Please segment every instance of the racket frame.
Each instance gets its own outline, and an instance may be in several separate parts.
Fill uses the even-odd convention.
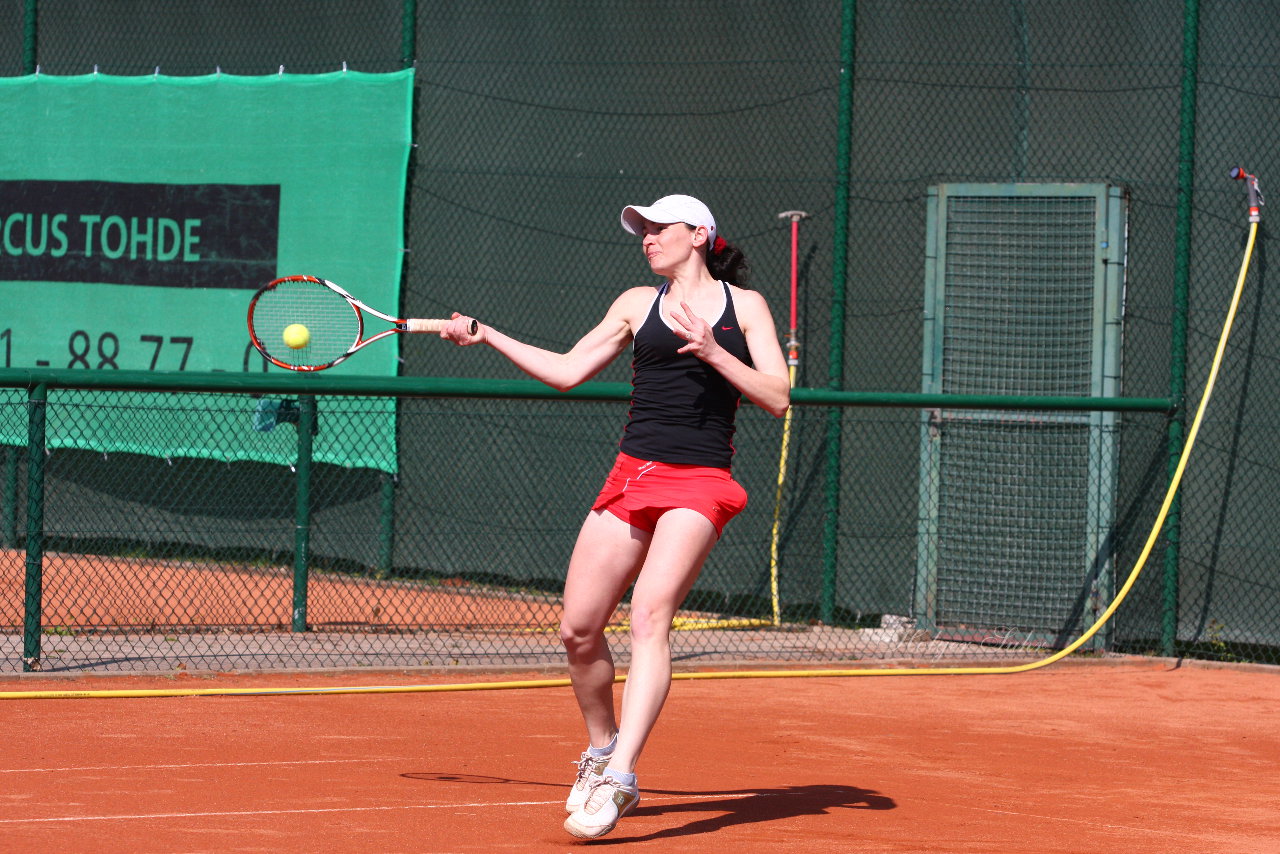
[[[323,370],[336,366],[356,352],[374,342],[392,335],[408,332],[438,332],[447,321],[431,319],[410,319],[398,318],[371,307],[335,283],[325,279],[309,275],[292,275],[275,279],[260,288],[251,299],[248,311],[248,329],[251,342],[261,355],[273,364],[292,371],[311,372]],[[331,361],[317,365],[287,363],[271,355],[256,333],[253,320],[257,301],[264,294],[287,282],[306,282],[326,287],[346,300],[356,315],[357,323],[356,340],[347,351]],[[364,312],[386,321],[393,326],[368,338],[363,338],[365,329]],[[470,328],[473,335],[477,329],[477,323],[473,320]]]

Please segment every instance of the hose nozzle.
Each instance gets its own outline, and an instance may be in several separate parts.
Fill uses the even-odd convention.
[[[1260,222],[1260,207],[1265,203],[1259,188],[1257,177],[1245,171],[1240,167],[1233,167],[1230,171],[1230,177],[1234,180],[1245,180],[1248,192],[1249,214],[1249,221],[1255,223]]]

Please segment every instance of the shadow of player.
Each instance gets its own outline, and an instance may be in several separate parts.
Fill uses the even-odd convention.
[[[706,793],[651,790],[654,794],[685,795],[696,799],[684,802],[674,802],[646,805],[643,799],[631,816],[669,816],[710,814],[703,818],[696,818],[688,823],[640,836],[611,835],[595,844],[610,844],[672,838],[712,833],[732,826],[775,821],[811,815],[827,815],[837,809],[880,810],[896,809],[896,804],[891,798],[874,791],[857,787],[822,784]],[[617,829],[625,834],[626,822]]]
[[[689,823],[641,836],[625,836],[626,822],[620,824],[619,831],[605,839],[596,840],[594,844],[611,844],[705,834],[737,825],[768,822],[812,815],[827,815],[838,809],[873,810],[889,810],[897,807],[893,799],[873,790],[849,786],[817,784],[771,788],[704,792],[662,789],[645,789],[647,794],[689,799],[647,804],[643,798],[632,816],[691,816]],[[478,784],[514,784],[522,786],[543,786],[559,790],[566,788],[560,783],[546,783],[461,773],[436,773],[420,772],[403,774],[405,778],[429,781]]]

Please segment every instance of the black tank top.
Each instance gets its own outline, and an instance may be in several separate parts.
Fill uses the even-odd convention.
[[[734,451],[732,441],[741,393],[710,366],[692,354],[675,352],[687,343],[668,327],[660,315],[663,296],[669,286],[664,282],[633,342],[633,389],[629,419],[620,444],[620,451],[643,460],[729,468]],[[725,307],[722,316],[709,324],[719,345],[746,364],[752,365],[745,338],[737,318],[729,285],[722,283],[725,293]]]

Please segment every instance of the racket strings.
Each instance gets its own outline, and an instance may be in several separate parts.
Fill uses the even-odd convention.
[[[308,280],[284,280],[260,294],[255,302],[251,322],[255,336],[270,357],[290,365],[301,366],[324,366],[347,354],[360,340],[362,324],[358,310],[341,295],[319,282]],[[288,346],[284,339],[284,329],[295,324],[305,325],[310,338],[304,346],[297,348]]]

